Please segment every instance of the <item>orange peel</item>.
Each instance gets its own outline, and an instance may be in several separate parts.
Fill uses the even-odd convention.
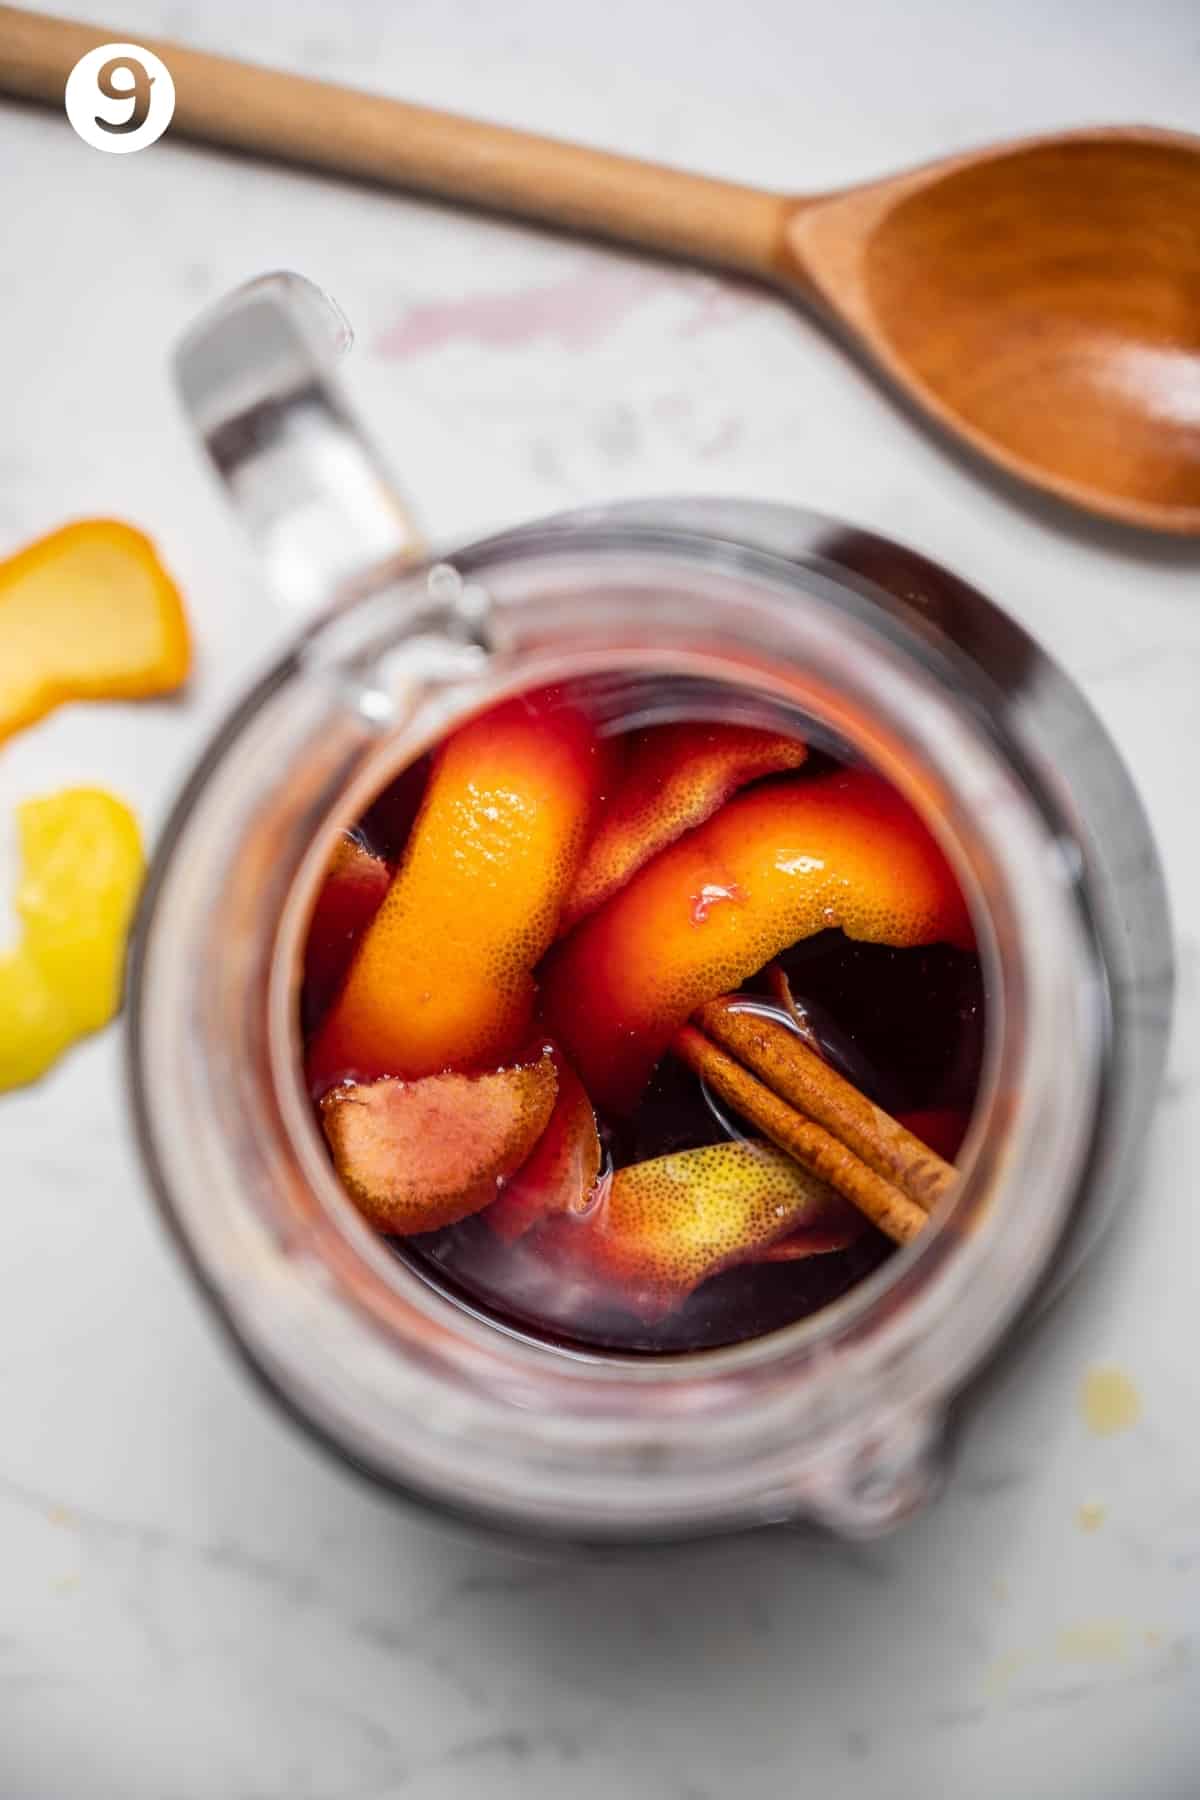
[[[956,880],[928,829],[895,789],[871,772],[852,769],[813,779],[784,781],[732,798],[708,821],[657,856],[554,950],[545,967],[542,1018],[549,1033],[562,1045],[596,1104],[623,1110],[634,1104],[672,1036],[699,1004],[736,988],[785,948],[819,931],[838,926],[850,937],[888,944],[973,943],[970,920]]]
[[[763,776],[797,768],[806,760],[806,746],[794,737],[747,726],[686,723],[648,728],[637,734],[629,748],[628,759],[592,837],[565,906],[560,930],[564,932],[621,888],[652,857],[688,831],[702,824],[738,789]]]
[[[601,1150],[593,1107],[579,1079],[562,1055],[551,1047],[558,1076],[557,1100],[548,1124],[527,1162],[513,1175],[484,1216],[487,1224],[504,1243],[514,1243],[536,1224],[558,1213],[580,1211],[586,1204],[600,1172]]]
[[[116,520],[92,519],[73,522],[39,539],[0,564],[0,740],[37,720],[61,702],[132,699],[171,692],[184,682],[190,666],[190,639],[181,597],[149,539],[137,529]]]
[[[377,913],[361,938],[346,980],[313,1047],[309,1068],[314,1080],[389,1074],[415,1078],[453,1068],[494,1065],[512,1052],[526,1036],[534,1001],[533,968],[553,939],[562,903],[578,866],[594,801],[598,767],[594,734],[582,714],[552,697],[510,701],[468,723],[443,744],[399,868]]]
[[[700,1284],[733,1265],[759,1259],[773,1246],[803,1230],[833,1249],[838,1231],[859,1229],[846,1216],[846,1203],[821,1181],[769,1144],[745,1139],[676,1153],[627,1166],[613,1176],[594,1206],[581,1216],[549,1222],[539,1235],[538,1246],[616,1292],[623,1306],[647,1323],[669,1314]]]

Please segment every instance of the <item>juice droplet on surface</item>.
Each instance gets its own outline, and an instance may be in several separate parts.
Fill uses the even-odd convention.
[[[1082,1622],[1061,1628],[1057,1634],[1056,1653],[1060,1661],[1099,1664],[1124,1660],[1128,1647],[1128,1629],[1121,1620],[1102,1619]]]
[[[1125,1372],[1114,1365],[1095,1365],[1086,1372],[1081,1389],[1080,1404],[1085,1423],[1093,1434],[1100,1436],[1114,1436],[1132,1427],[1141,1415],[1141,1398],[1136,1386]]]
[[[1016,1679],[1037,1661],[1036,1652],[1026,1649],[1018,1649],[1003,1653],[995,1658],[989,1667],[985,1679],[985,1687],[989,1697],[997,1699],[1004,1697]]]

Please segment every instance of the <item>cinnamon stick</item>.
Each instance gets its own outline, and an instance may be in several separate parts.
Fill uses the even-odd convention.
[[[875,1170],[821,1124],[806,1116],[690,1023],[677,1031],[671,1048],[752,1125],[848,1199],[897,1243],[906,1243],[916,1236],[927,1222],[926,1212],[898,1187]]]
[[[702,1005],[694,1017],[706,1035],[748,1068],[779,1097],[823,1127],[872,1169],[927,1213],[947,1193],[956,1180],[956,1170],[811,1050],[787,1027],[731,996]]]

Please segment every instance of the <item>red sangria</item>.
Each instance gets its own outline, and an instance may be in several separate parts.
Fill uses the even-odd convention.
[[[430,1283],[500,1325],[577,1351],[678,1352],[725,1345],[778,1329],[829,1305],[919,1233],[949,1187],[980,1077],[985,1012],[981,973],[965,899],[936,841],[905,798],[815,724],[788,715],[734,716],[701,688],[664,700],[662,685],[594,680],[520,696],[473,717],[391,784],[336,849],[308,927],[302,1000],[307,1072],[321,1128],[342,1184],[361,1213]]]

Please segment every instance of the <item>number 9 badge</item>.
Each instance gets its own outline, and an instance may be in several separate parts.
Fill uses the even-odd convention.
[[[172,78],[162,59],[143,47],[129,43],[105,43],[86,53],[73,67],[65,87],[65,110],[77,135],[92,148],[124,155],[148,147],[160,138],[170,123],[175,107],[175,90]]]

